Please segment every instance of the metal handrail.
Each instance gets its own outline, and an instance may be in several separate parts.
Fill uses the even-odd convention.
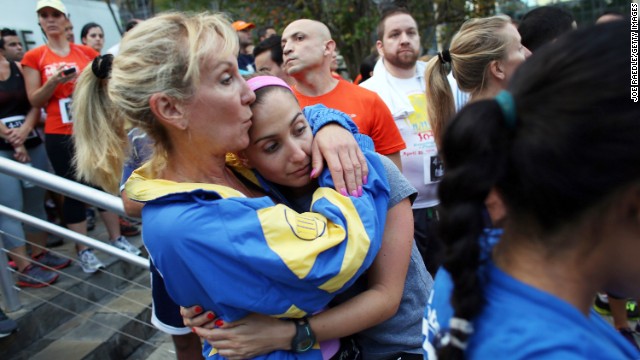
[[[0,172],[24,180],[53,191],[108,210],[121,215],[126,215],[120,198],[98,190],[15,161],[0,157]],[[75,232],[41,219],[36,218],[22,212],[0,205],[0,214],[11,217],[29,225],[73,241],[78,242],[101,251],[138,266],[149,269],[149,259],[134,255],[103,242]],[[0,261],[0,287],[7,300],[7,306],[11,312],[20,307],[17,296],[9,284],[11,279],[6,266],[6,257],[2,256],[4,261]]]
[[[42,187],[53,191],[105,209],[121,215],[126,215],[120,198],[114,196],[101,191],[55,175],[12,160],[0,157],[0,173],[4,173],[8,175],[29,181]]]
[[[82,244],[117,257],[132,264],[148,269],[149,267],[149,260],[140,256],[135,255],[115,247],[102,241],[97,240],[49,222],[10,208],[0,205],[0,214],[8,216],[42,230]]]

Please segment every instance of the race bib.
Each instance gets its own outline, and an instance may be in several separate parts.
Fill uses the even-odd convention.
[[[62,120],[62,123],[65,124],[72,123],[73,121],[71,110],[72,100],[71,98],[67,98],[63,99],[60,99],[59,102],[60,112]]]
[[[424,169],[424,183],[428,184],[432,183],[436,181],[440,181],[444,174],[444,164],[437,152],[438,151],[434,149],[434,150],[423,155]]]
[[[15,115],[17,116],[12,116],[0,119],[0,120],[8,129],[12,129],[19,128],[24,124],[25,120],[25,116],[21,115]],[[25,140],[26,140],[38,137],[37,133],[33,129],[27,136]],[[9,143],[5,140],[4,141],[5,143]]]

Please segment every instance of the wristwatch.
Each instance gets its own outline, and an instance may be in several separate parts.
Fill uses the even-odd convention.
[[[296,353],[300,353],[305,352],[312,348],[316,341],[315,336],[306,317],[299,319],[292,319],[296,327],[296,333],[292,340],[291,345],[292,351]]]

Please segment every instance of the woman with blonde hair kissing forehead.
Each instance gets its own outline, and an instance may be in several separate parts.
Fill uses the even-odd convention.
[[[368,169],[364,183],[360,172],[348,174],[346,184],[353,183],[361,197],[344,197],[331,188],[318,188],[310,209],[317,214],[298,214],[266,197],[262,191],[226,164],[226,153],[243,151],[248,145],[252,114],[250,105],[256,98],[239,73],[236,58],[238,47],[237,36],[224,15],[167,13],[144,22],[127,34],[117,57],[101,56],[93,62],[91,69],[79,78],[76,95],[75,112],[81,120],[88,113],[94,114],[92,122],[80,120],[75,138],[78,174],[116,191],[114,172],[121,168],[126,146],[123,121],[128,120],[148,134],[155,143],[151,160],[132,175],[126,187],[128,197],[145,203],[142,213],[146,244],[155,265],[164,276],[169,293],[179,305],[201,304],[226,322],[237,320],[253,312],[296,319],[319,310],[338,292],[351,285],[372,262],[379,248],[386,214],[388,187],[379,159],[372,153],[358,154],[349,144],[357,146],[350,132],[336,125],[325,125],[316,135],[341,143],[347,150],[338,152],[342,167]],[[333,185],[326,170],[320,174],[320,185]],[[319,167],[310,161],[306,166],[307,176],[315,175]],[[205,349],[205,356],[220,356],[210,347]],[[304,322],[292,321],[289,330],[298,329]],[[281,351],[275,357],[292,357],[292,353]],[[100,142],[93,141],[97,134],[101,135]],[[346,132],[348,142],[341,139]]]

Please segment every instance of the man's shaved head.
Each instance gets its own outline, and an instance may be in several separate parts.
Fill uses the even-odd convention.
[[[335,43],[331,38],[330,30],[326,25],[319,21],[308,19],[301,19],[291,22],[284,30],[282,36],[281,43],[283,51],[284,67],[288,74],[294,77],[306,76],[312,72],[318,72],[330,74],[330,66],[335,47]]]
[[[282,33],[291,32],[294,28],[295,30],[304,29],[305,32],[319,37],[320,40],[324,41],[331,40],[331,34],[329,28],[323,23],[319,21],[308,19],[301,19],[291,22],[285,29]]]

